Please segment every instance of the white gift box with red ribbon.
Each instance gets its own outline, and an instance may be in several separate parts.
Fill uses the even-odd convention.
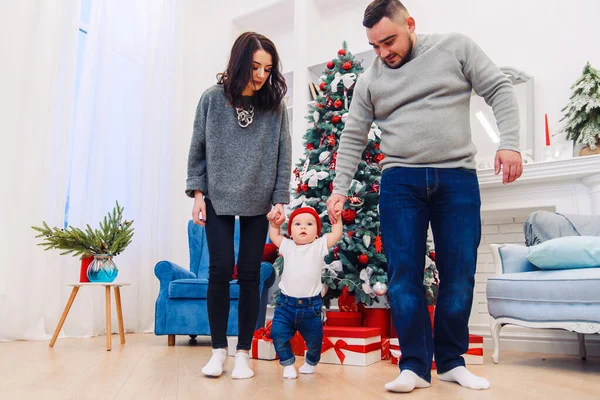
[[[249,354],[251,358],[265,360],[273,360],[277,359],[277,356],[274,345],[271,339],[265,339],[253,338]],[[238,337],[228,337],[228,356],[235,356]]]
[[[469,334],[469,348],[467,352],[463,356],[464,360],[467,365],[480,365],[484,364],[483,359],[483,336],[475,335]],[[402,353],[401,353],[399,345],[397,338],[390,338],[390,346],[391,362],[394,364],[398,364],[400,358]],[[432,369],[436,369],[435,358],[432,364]]]
[[[323,329],[323,343],[321,353],[321,363],[337,364],[361,366],[366,366],[381,361],[381,353],[382,345],[380,328],[350,327],[325,326]]]

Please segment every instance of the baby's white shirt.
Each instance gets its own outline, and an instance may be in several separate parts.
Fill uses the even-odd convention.
[[[325,263],[324,258],[328,253],[327,241],[326,234],[309,244],[303,245],[297,245],[293,240],[285,238],[282,241],[278,252],[284,257],[284,267],[279,287],[284,294],[295,298],[312,297],[320,294],[322,287],[321,279],[322,269]]]

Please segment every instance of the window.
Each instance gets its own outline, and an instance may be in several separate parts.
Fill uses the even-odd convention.
[[[74,87],[73,106],[71,112],[71,127],[73,127],[74,119],[76,115],[76,110],[79,90],[78,90],[82,73],[83,65],[83,61],[88,33],[90,23],[92,0],[80,0],[81,4],[80,5],[81,10],[79,18],[77,36],[76,59],[76,63],[74,73]],[[70,154],[71,160],[67,172],[67,186],[64,211],[64,228],[68,228],[68,216],[70,196],[72,158],[72,154]],[[73,149],[73,138],[71,134],[69,141],[69,152],[72,153]]]

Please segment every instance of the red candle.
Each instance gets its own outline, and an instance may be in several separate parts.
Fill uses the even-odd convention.
[[[546,146],[550,146],[550,135],[548,123],[548,116],[549,115],[545,114],[545,123],[546,141]]]

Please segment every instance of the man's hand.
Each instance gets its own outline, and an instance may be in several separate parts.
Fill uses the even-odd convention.
[[[279,203],[277,203],[267,215],[268,220],[269,219],[270,223],[274,225],[275,226],[281,226],[285,221],[285,214],[283,204]]]
[[[341,211],[348,197],[338,194],[332,194],[326,202],[327,206],[328,216],[332,225],[334,225],[337,221],[338,217],[341,213]]]
[[[502,168],[503,176],[503,184],[507,184],[513,182],[521,176],[523,170],[523,166],[521,154],[518,152],[510,150],[497,150],[495,158],[495,174],[498,175]]]

